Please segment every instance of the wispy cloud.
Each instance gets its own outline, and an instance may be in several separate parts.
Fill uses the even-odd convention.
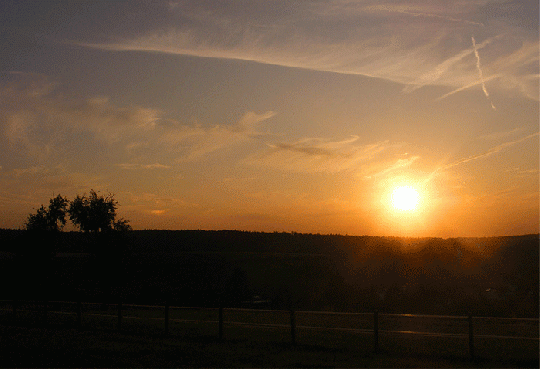
[[[507,169],[506,172],[511,174],[520,178],[524,178],[534,176],[537,180],[538,178],[539,170],[538,168],[532,169],[521,169],[516,167],[516,168]]]
[[[145,170],[164,169],[168,169],[172,168],[170,166],[157,163],[151,164],[144,164],[126,163],[123,163],[119,164],[115,164],[122,169],[127,170],[141,170],[139,169]]]
[[[439,80],[448,74],[454,74],[458,72],[451,69],[458,67],[462,60],[474,53],[478,55],[478,50],[487,46],[496,39],[500,37],[500,36],[487,39],[480,44],[476,45],[474,49],[466,48],[455,55],[450,57],[439,64],[434,68],[421,76],[411,84],[406,86],[403,91],[406,92],[411,92],[424,86],[438,83]],[[468,88],[483,82],[475,82],[466,87]],[[449,95],[462,90],[465,88],[461,88],[451,93],[447,94],[443,98]],[[485,81],[482,77],[481,81]]]
[[[186,126],[181,126],[174,129],[169,129],[166,133],[159,137],[159,143],[168,145],[170,149],[179,153],[176,159],[177,162],[181,162],[197,160],[209,154],[225,148],[231,147],[270,135],[268,132],[262,132],[257,129],[257,125],[269,119],[275,115],[275,112],[269,111],[258,114],[254,112],[247,112],[235,125],[216,125],[208,128],[204,128],[199,126],[192,127]]]
[[[421,157],[418,156],[412,156],[412,157],[404,159],[401,158],[392,163],[384,165],[384,168],[371,173],[366,174],[363,178],[370,179],[380,177],[387,175],[401,169],[406,168],[412,165],[416,161]]]
[[[29,79],[23,83],[0,84],[0,153],[1,163],[0,180],[4,197],[17,199],[17,203],[25,205],[9,223],[11,227],[23,224],[28,211],[58,193],[69,196],[82,193],[92,188],[105,191],[116,189],[124,179],[119,177],[119,170],[135,182],[123,186],[144,188],[156,180],[155,176],[137,176],[138,171],[151,171],[177,183],[179,177],[177,171],[180,166],[189,162],[202,161],[221,151],[247,143],[260,141],[271,136],[262,124],[274,116],[274,112],[247,112],[234,124],[217,124],[206,127],[163,119],[161,112],[157,109],[135,106],[118,106],[105,97],[96,97],[87,99],[69,98],[55,90],[47,79],[16,73],[17,78]],[[136,214],[159,215],[151,212],[184,207],[198,207],[195,203],[187,204],[180,199],[168,200],[162,197],[144,200],[121,192],[122,204],[126,204],[126,211],[132,212],[128,217]],[[0,197],[0,206],[11,206],[12,202],[4,202]]]
[[[304,154],[308,155],[319,156],[327,156],[329,157],[334,155],[334,152],[324,148],[318,147],[300,146],[296,144],[276,143],[278,144],[269,144],[267,145],[273,149],[280,150],[287,150]]]
[[[361,145],[359,136],[353,136],[344,140],[336,141],[326,138],[308,138],[290,143],[279,142],[267,144],[269,148],[266,152],[254,154],[247,158],[244,162],[250,165],[268,167],[284,171],[307,173],[336,173],[344,171],[367,172],[375,164],[380,165],[381,161],[387,162],[387,156],[396,154],[392,152],[401,145],[393,144],[388,141],[384,141]]]
[[[6,170],[0,172],[0,181],[2,184],[2,197],[0,197],[0,207],[4,204],[12,204],[16,203],[25,205],[25,207],[18,208],[15,213],[22,212],[20,224],[30,209],[46,201],[52,196],[59,194],[66,196],[71,196],[77,193],[82,193],[89,190],[89,188],[104,189],[108,188],[108,184],[101,176],[93,174],[70,170],[62,165],[33,165],[22,168],[17,168]]]
[[[15,158],[8,152],[16,152],[19,158],[27,158],[37,165],[56,160],[68,165],[84,167],[98,161],[126,169],[165,169],[175,162],[196,160],[216,151],[270,135],[267,131],[258,129],[262,123],[273,117],[276,113],[269,111],[260,113],[246,112],[236,124],[226,125],[217,124],[207,127],[163,119],[161,110],[138,106],[122,107],[112,103],[105,97],[96,97],[85,99],[68,99],[63,95],[55,93],[54,84],[40,77],[23,75],[21,82],[0,86],[0,132],[8,144],[0,150],[6,158]],[[13,160],[8,160],[2,165],[12,167],[8,162]]]
[[[480,139],[489,140],[495,140],[514,135],[518,133],[525,131],[525,127],[519,127],[514,129],[507,131],[494,132],[489,134],[483,135],[479,137]]]
[[[433,13],[414,11],[409,9],[425,9],[425,6],[418,6],[408,3],[410,4],[387,4],[371,6],[367,7],[367,9],[384,11],[397,13],[409,15],[415,17],[419,17],[434,18],[451,22],[464,23],[483,27],[486,26],[482,23],[460,18],[456,18],[448,15],[444,15]]]
[[[16,79],[0,85],[0,132],[8,144],[0,150],[9,150],[16,153],[21,158],[28,158],[37,163],[53,160],[64,160],[83,163],[91,156],[95,159],[101,158],[106,152],[90,148],[94,144],[98,144],[97,148],[107,146],[117,149],[125,140],[134,135],[142,135],[153,129],[160,115],[158,110],[140,107],[117,107],[104,97],[81,100],[70,100],[55,91],[55,83],[39,75],[19,74]]]
[[[484,8],[487,2],[433,3],[403,1],[391,2],[366,1],[354,2],[336,0],[327,2],[282,4],[280,11],[266,10],[267,4],[254,1],[248,5],[231,4],[214,9],[199,2],[187,1],[170,8],[171,18],[166,22],[145,33],[123,38],[111,35],[109,43],[78,42],[84,46],[109,50],[153,52],[256,61],[262,63],[383,78],[406,85],[404,91],[413,91],[422,86],[435,84],[457,88],[471,85],[481,72],[482,86],[490,79],[476,68],[471,68],[466,57],[473,52],[479,60],[478,50],[490,44],[490,53],[483,56],[482,71],[492,70],[519,85],[526,91],[534,90],[535,81],[527,78],[522,67],[525,61],[512,58],[516,45],[535,44],[538,51],[538,34],[526,31],[528,26],[513,22],[486,19]],[[465,40],[477,31],[485,36],[486,41],[467,47]],[[518,5],[506,4],[505,13],[519,12]],[[538,53],[529,53],[526,58],[539,62]],[[498,88],[509,88],[510,84],[500,84]]]

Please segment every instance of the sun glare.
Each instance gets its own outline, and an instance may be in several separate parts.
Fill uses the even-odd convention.
[[[392,206],[396,209],[404,211],[411,211],[416,209],[419,202],[419,195],[417,191],[413,188],[408,186],[401,186],[394,189],[391,196]]]

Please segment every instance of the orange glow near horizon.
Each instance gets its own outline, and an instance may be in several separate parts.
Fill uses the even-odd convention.
[[[389,234],[399,236],[415,237],[429,235],[429,232],[439,227],[439,219],[433,217],[435,209],[440,207],[439,200],[432,198],[435,183],[428,181],[424,178],[419,178],[413,174],[405,174],[387,178],[380,181],[377,185],[378,189],[374,194],[374,206],[373,210],[377,213],[376,219],[377,229],[377,233]]]

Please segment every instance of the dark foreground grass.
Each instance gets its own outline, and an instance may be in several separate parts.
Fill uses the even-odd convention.
[[[538,367],[538,360],[478,359],[472,362],[466,359],[447,356],[391,351],[385,348],[378,354],[371,353],[369,348],[356,350],[326,347],[301,343],[295,346],[285,342],[273,342],[231,338],[221,341],[214,336],[205,336],[189,337],[181,336],[143,335],[120,333],[113,330],[88,330],[17,327],[0,325],[0,367],[255,367],[340,367],[385,368],[428,367],[469,368]]]

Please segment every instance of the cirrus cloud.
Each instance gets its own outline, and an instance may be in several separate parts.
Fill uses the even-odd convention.
[[[0,86],[0,139],[6,143],[1,150],[5,158],[14,157],[8,153],[16,153],[19,158],[35,165],[46,162],[63,160],[79,167],[97,160],[127,169],[164,169],[170,167],[170,163],[195,160],[222,149],[264,137],[270,133],[258,130],[261,123],[273,117],[275,113],[271,111],[260,113],[246,112],[236,124],[205,127],[164,119],[160,110],[137,106],[122,107],[113,103],[106,97],[93,97],[85,99],[69,99],[54,90],[54,84],[45,77],[18,73],[18,79]],[[14,163],[1,163],[5,167],[14,167]]]
[[[402,151],[404,144],[400,143],[392,143],[388,141],[383,141],[372,143],[361,143],[359,135],[337,141],[326,138],[306,138],[290,143],[279,142],[267,144],[268,148],[267,152],[253,154],[246,158],[245,163],[253,166],[268,167],[279,170],[303,173],[336,173],[344,171],[351,171],[357,173],[363,173],[366,179],[376,175],[388,174],[400,168],[408,166],[419,158],[406,159],[406,163],[401,159],[395,159]],[[393,160],[399,160],[395,164]]]
[[[423,86],[436,85],[448,86],[457,92],[465,86],[475,86],[478,79],[478,49],[490,49],[482,57],[481,87],[497,73],[500,82],[496,88],[511,89],[518,87],[519,91],[529,98],[538,99],[538,77],[529,77],[538,74],[538,32],[530,29],[531,19],[519,18],[519,14],[532,14],[539,9],[532,4],[509,2],[475,1],[466,2],[372,1],[349,1],[335,0],[326,2],[282,3],[274,10],[265,2],[215,4],[196,1],[184,1],[170,7],[165,21],[132,36],[110,34],[107,42],[75,42],[80,45],[114,51],[138,51],[255,61],[261,63],[382,78],[405,85],[404,91],[411,92]],[[471,47],[471,36],[479,41]]]

